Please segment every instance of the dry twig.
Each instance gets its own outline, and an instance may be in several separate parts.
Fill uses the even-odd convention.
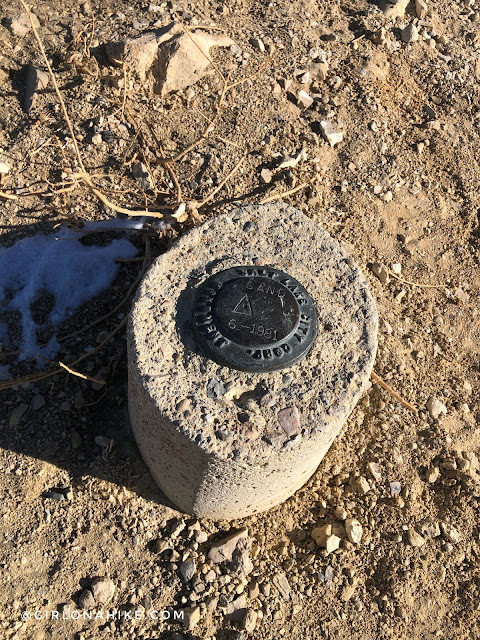
[[[317,180],[317,176],[316,176],[307,181],[302,183],[296,187],[284,192],[270,195],[266,197],[259,201],[259,204],[265,204],[276,200],[293,194],[305,188]]]
[[[72,369],[63,363],[59,361],[59,366],[64,369],[69,373],[73,375],[89,381],[90,381],[103,385],[105,384],[105,381],[91,377],[87,375],[82,374]]]
[[[404,406],[415,414],[419,414],[417,408],[404,399],[386,383],[372,370],[371,376],[372,380],[377,383],[389,393],[394,398]]]
[[[394,278],[403,283],[421,288],[428,288],[445,289],[449,288],[445,285],[427,284],[416,283],[416,282],[406,280],[400,277],[394,273],[390,270],[388,270],[388,273]]]

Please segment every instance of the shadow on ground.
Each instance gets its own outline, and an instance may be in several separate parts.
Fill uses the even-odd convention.
[[[70,486],[74,489],[85,484],[87,477],[94,477],[119,485],[149,500],[172,508],[176,508],[156,486],[140,456],[129,425],[127,397],[127,359],[125,326],[99,352],[83,361],[78,368],[82,373],[106,380],[106,384],[102,386],[66,373],[59,374],[6,390],[0,391],[0,447],[7,451],[47,462],[67,472]],[[141,263],[121,264],[113,284],[108,289],[91,300],[58,328],[57,335],[61,336],[76,332],[111,311],[125,296],[129,288],[140,273]],[[67,364],[97,345],[104,335],[111,333],[130,309],[132,297],[112,317],[62,343],[58,359]],[[43,219],[37,224],[27,224],[21,227],[0,226],[0,249],[11,246],[20,239],[38,233],[54,233],[54,223]],[[9,365],[11,377],[23,376],[39,371],[33,362],[19,362],[16,355],[7,355],[16,348],[4,335],[0,353],[0,366]],[[125,232],[110,232],[87,235],[84,242],[103,244]],[[153,258],[163,252],[172,240],[172,236],[151,240]],[[128,237],[143,255],[143,236],[139,233]],[[11,419],[12,413],[20,405],[29,405],[19,421]],[[46,403],[35,411],[31,399],[41,395]],[[7,462],[13,474],[22,461]]]

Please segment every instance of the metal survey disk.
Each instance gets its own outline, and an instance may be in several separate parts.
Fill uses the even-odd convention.
[[[250,372],[270,372],[291,366],[306,356],[316,337],[318,330],[318,320],[314,302],[304,287],[293,277],[274,268],[250,266],[237,266],[212,275],[198,287],[193,316],[195,330],[200,344],[211,359],[224,366]]]

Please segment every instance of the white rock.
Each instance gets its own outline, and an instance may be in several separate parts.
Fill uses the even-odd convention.
[[[345,526],[348,539],[351,543],[356,544],[360,543],[362,538],[363,532],[363,528],[359,521],[353,518],[347,518],[345,522]]]
[[[391,266],[391,271],[396,275],[400,275],[402,271],[402,264],[400,263],[393,263]]]
[[[304,72],[306,73],[301,74],[298,78],[299,83],[302,84],[307,84],[309,83],[311,79],[310,72],[308,71]]]
[[[415,42],[419,40],[419,35],[417,27],[413,23],[409,23],[401,32],[401,38],[403,42],[407,43],[411,43]]]
[[[447,414],[447,407],[439,400],[435,397],[431,396],[425,405],[430,415],[434,419],[438,419],[442,414],[445,415]]]
[[[370,462],[367,464],[367,468],[369,472],[376,481],[379,482],[381,481],[382,477],[380,464],[375,462]]]
[[[253,633],[255,629],[257,622],[257,612],[252,609],[247,609],[245,613],[244,617],[241,623],[243,629],[249,634]]]
[[[337,506],[334,513],[335,513],[335,517],[342,521],[346,520],[348,514],[344,507],[340,506]]]
[[[10,170],[10,166],[3,162],[0,162],[0,174],[8,174]]]
[[[333,147],[343,141],[343,133],[337,131],[329,121],[321,121],[320,126],[323,134],[328,143]]]
[[[115,585],[111,579],[104,577],[98,577],[93,579],[91,585],[91,590],[93,595],[96,602],[102,604],[106,604],[112,600],[115,590]]]
[[[460,542],[461,538],[460,534],[457,529],[453,526],[447,523],[442,522],[440,525],[442,533],[449,543],[453,544],[457,544]]]
[[[301,90],[298,94],[297,103],[300,106],[304,108],[308,108],[313,104],[314,100],[305,90]]]
[[[260,181],[264,184],[269,184],[272,180],[273,175],[271,171],[269,169],[265,168],[261,170],[260,177]]]
[[[340,545],[342,539],[334,534],[331,534],[327,539],[325,548],[327,553],[331,553],[338,549]]]

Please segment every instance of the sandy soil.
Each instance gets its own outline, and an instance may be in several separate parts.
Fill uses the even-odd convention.
[[[428,15],[419,21],[413,1],[403,17],[393,19],[368,0],[333,2],[195,1],[188,8],[169,2],[32,3],[42,39],[72,121],[80,155],[95,184],[117,204],[130,209],[177,207],[172,175],[158,161],[163,151],[170,158],[196,140],[214,116],[223,84],[220,73],[232,83],[250,77],[227,92],[213,131],[173,166],[182,190],[182,201],[194,203],[180,220],[151,221],[135,239],[142,255],[146,234],[154,258],[185,230],[218,212],[230,201],[256,202],[316,178],[311,184],[284,199],[325,227],[354,257],[368,278],[379,307],[382,327],[375,371],[420,410],[414,415],[374,384],[360,402],[312,480],[289,501],[265,514],[233,522],[195,522],[170,505],[155,486],[134,445],[127,421],[125,327],[78,368],[84,373],[108,381],[104,386],[63,373],[1,391],[0,439],[1,451],[0,637],[21,639],[100,638],[106,633],[121,638],[277,639],[455,639],[480,637],[479,410],[480,169],[477,156],[480,140],[480,5],[477,0],[427,2]],[[52,194],[80,168],[51,80],[25,111],[26,64],[46,69],[31,29],[22,36],[9,21],[23,12],[19,2],[0,2],[0,162],[9,165],[0,187],[2,246],[31,234],[118,215],[80,181],[70,190]],[[141,80],[107,61],[104,45],[169,23],[180,15],[187,25],[217,25],[238,47],[212,49],[215,64],[196,85],[163,97],[155,94],[153,79]],[[114,284],[56,330],[62,335],[78,331],[120,302],[141,272],[142,263],[124,263]],[[240,527],[248,527],[253,570],[239,575],[207,558],[212,543]],[[130,310],[128,302],[111,317],[63,342],[58,358],[68,364],[102,342]],[[72,619],[72,612],[81,610],[95,576],[107,576],[115,592],[96,596],[94,611],[140,611],[139,620]],[[340,548],[328,554],[310,537],[314,528],[329,523],[341,539]],[[36,371],[34,364],[5,355],[15,347],[4,343],[1,360],[16,377]],[[149,168],[154,187],[143,194],[131,171],[139,160]],[[345,535],[344,517],[356,518],[364,528],[361,542],[354,544]],[[248,150],[244,163],[205,207],[195,208],[224,178]],[[322,134],[322,121],[330,121],[344,139],[332,148]],[[172,621],[173,612],[190,608],[191,629]],[[420,38],[407,44],[405,26],[414,22]],[[298,106],[298,93],[302,89],[315,99],[310,107]],[[278,168],[284,160],[304,151],[294,167]],[[391,273],[380,280],[371,269],[378,262]],[[110,234],[87,235],[85,242],[108,242]],[[196,560],[194,577],[182,576],[190,559]],[[171,613],[169,621],[154,620],[151,610]],[[227,617],[228,605],[237,609],[239,622]],[[53,610],[66,620],[45,620]]]

